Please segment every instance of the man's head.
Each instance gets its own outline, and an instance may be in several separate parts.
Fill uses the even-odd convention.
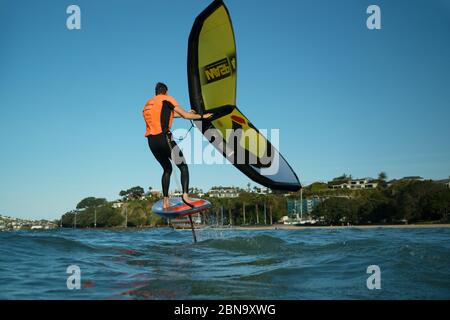
[[[155,91],[156,95],[165,94],[168,92],[168,87],[164,83],[158,82],[156,85]]]

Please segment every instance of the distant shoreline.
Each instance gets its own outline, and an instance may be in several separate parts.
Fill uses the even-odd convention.
[[[450,228],[450,224],[419,224],[397,225],[362,225],[340,226],[305,226],[285,225],[280,225],[264,226],[238,226],[229,228],[235,230],[303,230],[326,229],[374,229],[378,228],[393,229],[419,229],[424,228],[428,229],[433,228]],[[219,228],[222,229],[229,229],[227,228]]]
[[[219,230],[248,231],[283,230],[289,231],[296,230],[300,231],[305,230],[333,230],[356,229],[378,229],[376,228],[385,229],[427,229],[450,228],[450,224],[428,224],[424,223],[422,224],[392,225],[361,225],[339,226],[300,226],[279,224],[271,225],[249,226],[209,226],[199,225],[195,226],[196,230],[208,229]],[[76,230],[88,231],[103,230],[117,231],[132,230],[137,230],[156,229],[167,228],[167,226],[156,226],[154,227],[130,227],[126,228],[124,227],[102,228],[77,228]],[[192,230],[187,226],[183,228],[175,228],[179,230]],[[33,230],[36,231],[46,231],[57,230],[61,228],[53,228],[55,229],[43,230]],[[13,230],[0,230],[2,232],[15,231]],[[62,228],[65,229],[74,229],[72,228]]]

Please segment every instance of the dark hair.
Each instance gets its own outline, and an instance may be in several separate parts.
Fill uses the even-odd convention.
[[[166,94],[168,90],[168,88],[166,84],[160,82],[159,81],[156,85],[155,91],[156,95],[162,94]]]

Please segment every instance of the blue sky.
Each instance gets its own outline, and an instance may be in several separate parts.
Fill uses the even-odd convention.
[[[238,54],[238,106],[258,128],[281,129],[281,151],[304,183],[324,181],[346,172],[356,177],[376,176],[381,171],[386,171],[391,179],[416,174],[428,178],[447,178],[450,174],[450,41],[450,3],[444,0],[427,1],[295,0],[262,1],[252,0],[227,0],[235,28]],[[152,95],[155,82],[163,81],[169,85],[171,94],[184,106],[189,107],[186,69],[187,39],[194,19],[211,1],[155,0],[74,1],[52,0],[0,0],[0,214],[34,218],[56,218],[89,195],[115,200],[120,190],[135,186],[160,188],[161,169],[148,150],[141,113],[144,104]],[[206,189],[214,185],[245,185],[250,181],[232,166],[191,166],[192,185]],[[371,31],[366,28],[366,7],[377,3],[382,9],[382,30]],[[66,8],[71,4],[80,5],[82,12],[82,30],[70,31],[66,28]],[[174,128],[188,127],[188,123],[177,119]]]

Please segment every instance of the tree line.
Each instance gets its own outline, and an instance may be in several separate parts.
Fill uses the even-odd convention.
[[[326,200],[319,204],[313,211],[312,216],[327,225],[350,224],[354,225],[363,224],[385,224],[431,222],[448,222],[450,210],[450,189],[444,185],[431,181],[400,181],[388,186],[382,184],[377,189],[356,191],[348,190],[339,192],[340,196],[325,196]]]
[[[77,204],[76,209],[63,214],[59,223],[62,227],[71,228],[87,228],[144,227],[167,226],[167,221],[151,212],[151,207],[160,198],[145,193],[143,187],[134,187],[119,193],[122,198],[120,207],[102,198],[89,197],[82,200]],[[286,212],[286,197],[276,194],[262,195],[250,192],[241,192],[238,198],[213,198],[205,197],[213,204],[209,214],[203,216],[205,223],[228,225],[275,224]],[[190,195],[194,198],[199,196],[195,194]]]
[[[370,224],[386,224],[428,222],[448,222],[450,210],[450,189],[444,185],[429,181],[399,181],[389,185],[385,181],[386,176],[383,172],[379,177],[377,189],[363,190],[330,189],[329,185],[322,183],[315,183],[303,189],[303,198],[319,197],[322,201],[314,209],[311,215],[322,225],[334,225],[349,224],[353,225]],[[89,197],[79,202],[75,210],[65,213],[59,222],[64,227],[92,228],[135,227],[151,227],[167,225],[167,221],[152,213],[151,206],[160,199],[150,193],[146,193],[142,187],[134,187],[120,192],[121,200],[121,206],[102,198]],[[269,225],[277,223],[282,217],[287,215],[287,199],[292,198],[299,199],[300,193],[287,194],[274,191],[264,195],[253,192],[242,190],[237,198],[211,198],[204,196],[213,204],[209,214],[203,216],[205,222],[209,224],[232,225]],[[350,176],[344,176],[335,181],[345,180]],[[198,197],[197,193],[192,195],[194,197]]]

